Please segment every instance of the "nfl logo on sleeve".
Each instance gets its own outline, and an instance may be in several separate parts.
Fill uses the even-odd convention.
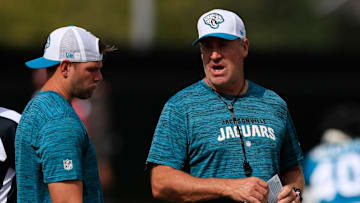
[[[72,160],[66,159],[67,160],[63,160],[64,168],[64,169],[68,171],[72,169],[73,169],[73,167]]]

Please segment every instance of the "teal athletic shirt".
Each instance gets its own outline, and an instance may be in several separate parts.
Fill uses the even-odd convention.
[[[152,163],[169,166],[176,169],[185,171],[196,177],[237,178],[246,177],[243,167],[244,155],[242,151],[241,144],[231,113],[226,106],[205,82],[202,80],[182,90],[169,99],[164,107],[157,125],[147,160],[147,165]],[[281,176],[282,172],[300,164],[303,158],[302,153],[286,103],[275,93],[248,80],[249,87],[246,93],[240,96],[234,104],[235,114],[244,139],[247,158],[253,170],[252,176],[258,177],[266,181],[276,174]],[[222,94],[223,98],[229,105],[235,96]]]
[[[18,202],[51,202],[47,184],[50,183],[69,180],[81,180],[83,183],[83,202],[103,202],[103,196],[99,178],[96,156],[93,146],[88,136],[86,128],[73,109],[70,103],[63,97],[57,93],[50,91],[45,91],[39,93],[27,104],[17,128],[15,142],[17,184],[18,190]]]

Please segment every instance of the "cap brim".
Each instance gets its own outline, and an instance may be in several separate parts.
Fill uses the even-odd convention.
[[[200,40],[208,37],[216,37],[228,40],[234,40],[240,38],[239,36],[232,35],[224,33],[210,33],[212,34],[208,34],[203,36],[196,40],[192,43],[193,46],[197,44]]]
[[[43,57],[41,57],[27,62],[24,64],[30,68],[34,69],[38,69],[50,67],[58,64],[62,61],[56,61],[47,59]]]

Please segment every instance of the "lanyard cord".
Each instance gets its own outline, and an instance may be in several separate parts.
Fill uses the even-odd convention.
[[[233,106],[236,101],[238,98],[239,97],[235,97],[232,101],[230,105],[227,103],[225,101],[220,94],[213,89],[213,90],[220,100],[226,105],[228,109],[231,113],[232,115],[233,121],[235,124],[237,128],[237,130],[240,136],[240,138],[242,149],[244,156],[244,161],[243,165],[245,173],[245,174],[248,178],[251,174],[252,172],[252,169],[247,159],[246,152],[245,148],[244,143],[243,137],[240,131],[240,127],[239,126],[235,115]]]

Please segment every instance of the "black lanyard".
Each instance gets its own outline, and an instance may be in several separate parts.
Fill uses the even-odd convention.
[[[233,106],[236,101],[238,98],[236,95],[229,106],[228,102],[227,104],[220,94],[213,89],[213,90],[215,93],[219,98],[227,107],[229,111],[230,111],[232,115],[233,121],[237,128],[237,130],[240,136],[239,136],[240,138],[242,149],[244,156],[244,161],[243,166],[245,173],[245,174],[247,177],[251,176],[252,172],[252,169],[248,161],[247,160],[246,151],[245,149],[243,137],[240,131],[240,126],[239,128],[238,122],[235,115]]]

